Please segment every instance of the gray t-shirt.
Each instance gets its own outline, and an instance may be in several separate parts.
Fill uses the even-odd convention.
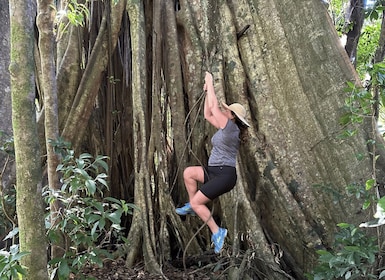
[[[236,159],[240,142],[239,135],[240,131],[238,127],[234,122],[229,119],[226,125],[223,129],[219,129],[212,137],[211,142],[213,147],[208,162],[208,166],[221,166],[223,165],[236,167]]]

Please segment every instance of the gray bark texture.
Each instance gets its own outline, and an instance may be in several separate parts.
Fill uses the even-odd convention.
[[[0,34],[2,34],[0,44],[0,122],[0,146],[6,145],[9,141],[12,142],[12,117],[11,94],[11,87],[8,67],[9,65],[9,53],[10,49],[9,34],[9,5],[8,1],[0,1],[0,11],[1,15],[0,22]],[[15,183],[16,178],[14,161],[10,154],[6,152],[0,151],[0,177],[3,190],[6,193]]]
[[[11,110],[11,97],[10,80],[8,67],[9,67],[10,55],[9,27],[10,29],[9,6],[8,0],[0,0],[0,11],[1,15],[0,22],[0,34],[2,34],[0,44],[0,54],[1,58],[0,63],[0,116],[1,120],[0,125],[0,131],[4,132],[8,135],[12,135]],[[2,138],[0,134],[0,141]]]
[[[35,68],[34,59],[36,3],[29,1],[10,0],[11,52],[10,72],[12,92],[12,120],[15,142],[16,175],[16,208],[18,219],[20,251],[30,253],[21,259],[20,263],[26,267],[28,272],[25,279],[29,280],[40,279],[48,279],[47,262],[47,246],[44,219],[44,208],[42,194],[42,173],[40,152],[37,130],[35,99]]]

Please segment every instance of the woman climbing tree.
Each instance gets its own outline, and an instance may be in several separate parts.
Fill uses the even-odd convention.
[[[176,209],[176,213],[180,215],[197,214],[209,227],[212,233],[212,238],[215,253],[219,253],[223,247],[225,238],[227,234],[227,229],[219,227],[213,218],[210,211],[206,205],[208,202],[233,189],[236,183],[237,178],[236,169],[236,159],[240,143],[246,141],[248,123],[245,118],[246,116],[246,111],[242,105],[238,103],[234,103],[229,106],[223,103],[224,111],[220,109],[214,88],[212,75],[206,71],[204,89],[206,96],[204,107],[204,113],[205,119],[218,129],[218,130],[211,139],[213,147],[209,158],[207,167],[197,166],[191,166],[186,168],[183,175],[185,184],[189,198],[189,202],[182,207]],[[205,184],[198,190],[198,182]]]

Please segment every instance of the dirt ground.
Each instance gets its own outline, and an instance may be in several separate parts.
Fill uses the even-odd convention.
[[[142,264],[138,264],[135,268],[129,268],[125,267],[125,262],[123,259],[110,261],[105,261],[103,268],[95,267],[87,267],[82,273],[81,277],[74,277],[71,279],[95,279],[112,280],[147,279],[151,280],[160,279],[167,279],[174,280],[185,279],[192,280],[197,279],[201,280],[218,279],[226,279],[224,272],[224,265],[221,265],[221,260],[214,254],[206,254],[202,256],[194,257],[185,260],[185,265],[189,268],[184,269],[183,260],[176,260],[171,263],[164,264],[162,268],[163,276],[150,274],[144,270],[144,266]]]

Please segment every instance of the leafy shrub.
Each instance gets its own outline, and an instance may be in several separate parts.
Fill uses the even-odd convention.
[[[74,151],[70,149],[68,143],[60,140],[52,143],[55,149],[62,157],[62,162],[58,166],[56,170],[62,174],[61,182],[62,186],[60,190],[46,190],[45,195],[47,203],[60,203],[60,210],[56,213],[51,213],[51,219],[48,230],[49,239],[54,243],[63,233],[69,245],[65,249],[65,255],[59,258],[52,259],[49,264],[53,270],[52,274],[57,274],[60,279],[68,279],[70,273],[76,274],[87,264],[103,265],[102,260],[106,258],[111,258],[108,247],[113,242],[125,241],[121,233],[121,216],[131,214],[134,205],[111,197],[103,197],[103,190],[108,190],[107,177],[108,166],[106,162],[107,157],[98,155],[95,159],[89,154],[85,153],[75,158]]]
[[[16,192],[15,188],[11,188],[8,190],[1,190],[0,193],[0,236],[4,237],[9,231],[11,231],[14,226],[16,226]],[[6,238],[5,240],[2,240],[6,243],[4,246],[8,247],[11,242],[7,242]]]
[[[371,274],[371,269],[376,259],[376,255],[378,252],[378,247],[376,244],[376,238],[368,237],[363,231],[351,224],[342,223],[338,225],[341,229],[336,235],[333,250],[329,251],[323,250],[316,251],[319,255],[318,264],[311,274],[306,275],[308,279],[314,280],[331,279],[355,279],[362,277],[365,279],[377,279],[375,275]]]
[[[9,252],[4,249],[0,250],[0,279],[2,280],[15,279],[22,279],[22,277],[26,275],[26,272],[25,267],[21,266],[19,262],[21,258],[30,253],[24,252],[19,252],[19,246],[17,245],[11,245]]]

